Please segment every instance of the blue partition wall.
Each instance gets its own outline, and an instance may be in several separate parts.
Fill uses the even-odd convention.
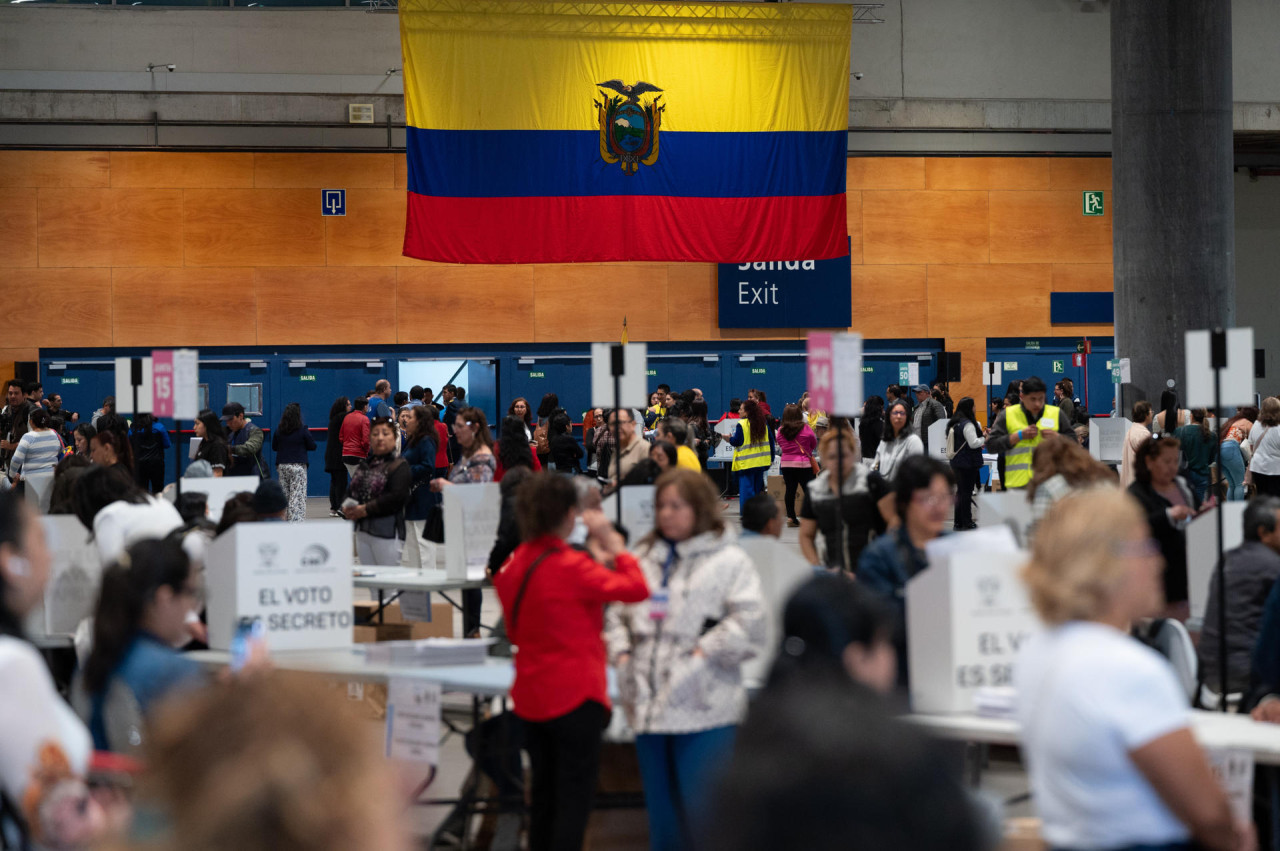
[[[1075,337],[1033,338],[988,338],[987,343],[987,360],[1004,363],[1003,379],[1005,386],[1010,380],[1025,378],[1035,375],[1044,380],[1051,402],[1055,383],[1065,377],[1073,381],[1076,396],[1087,403],[1086,410],[1090,415],[1104,415],[1110,412],[1115,392],[1106,362],[1114,357],[1114,337],[1090,337],[1092,352],[1084,357],[1088,368],[1072,366],[1080,338]],[[996,394],[1003,395],[1005,387],[1000,387]],[[1061,366],[1062,372],[1055,371],[1056,366]],[[1009,369],[1008,364],[1016,364],[1015,368]]]
[[[200,381],[208,386],[208,406],[219,412],[228,399],[228,385],[261,384],[262,413],[250,418],[265,430],[274,428],[286,403],[298,402],[319,446],[310,459],[309,494],[326,496],[329,478],[322,468],[328,410],[338,396],[354,397],[369,392],[380,377],[390,380],[394,391],[410,389],[400,378],[424,374],[412,365],[428,361],[469,362],[456,383],[467,388],[467,402],[482,408],[495,426],[515,396],[527,397],[535,409],[546,392],[554,392],[576,423],[590,406],[591,364],[588,344],[466,347],[294,348],[200,349]],[[745,398],[748,388],[764,389],[775,417],[806,389],[805,341],[748,341],[728,347],[721,343],[649,343],[648,387],[665,383],[678,390],[696,387],[703,391],[712,419],[718,418],[733,397]],[[47,393],[60,392],[67,410],[79,412],[85,422],[114,390],[113,357],[149,355],[149,349],[49,349],[41,351],[41,376]],[[934,380],[941,340],[915,339],[891,341],[867,341],[864,365],[864,396],[883,393],[886,385],[897,382],[901,363],[918,362],[921,381]],[[181,462],[185,468],[191,423],[181,422]],[[167,462],[167,479],[173,480],[172,455]],[[269,434],[265,458],[273,465]]]

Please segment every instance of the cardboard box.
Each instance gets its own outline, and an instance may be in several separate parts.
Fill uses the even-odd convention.
[[[454,634],[454,607],[446,602],[432,602],[432,622],[409,622],[404,620],[399,603],[392,603],[383,609],[381,622],[375,617],[371,623],[370,618],[377,607],[376,602],[362,601],[354,604],[357,625],[354,629],[355,642],[360,642],[419,639],[437,637],[453,638]]]
[[[783,500],[785,493],[785,483],[782,475],[771,475],[767,477],[766,490],[775,500]]]
[[[358,704],[362,713],[375,720],[382,720],[386,718],[387,698],[387,688],[385,684],[361,682],[347,682],[346,687],[348,699],[354,704]]]

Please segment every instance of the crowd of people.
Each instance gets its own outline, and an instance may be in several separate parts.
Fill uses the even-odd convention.
[[[355,553],[361,564],[427,566],[443,536],[440,494],[459,485],[496,482],[502,510],[488,569],[514,653],[513,707],[530,767],[530,849],[581,848],[596,786],[602,735],[616,701],[634,737],[653,849],[819,847],[993,848],[999,832],[932,742],[896,719],[910,677],[905,619],[907,583],[929,567],[929,542],[976,527],[973,503],[988,453],[1001,458],[997,487],[1025,496],[1031,511],[1025,581],[1046,629],[1023,649],[1016,667],[1023,749],[1046,840],[1054,848],[1178,847],[1189,841],[1220,851],[1252,848],[1253,828],[1234,819],[1188,726],[1188,702],[1165,659],[1127,634],[1138,620],[1188,617],[1187,523],[1207,507],[1257,491],[1244,516],[1244,545],[1225,556],[1226,588],[1210,587],[1210,614],[1223,594],[1233,614],[1226,631],[1208,615],[1201,637],[1199,703],[1234,700],[1260,720],[1280,722],[1280,505],[1279,399],[1210,424],[1208,411],[1137,402],[1119,475],[1087,453],[1069,381],[1058,382],[1052,404],[1039,377],[1013,385],[984,429],[969,396],[953,402],[945,385],[890,386],[852,419],[814,410],[806,393],[774,415],[764,392],[753,388],[712,421],[700,390],[657,389],[645,409],[583,411],[580,438],[556,394],[512,401],[496,432],[460,386],[392,395],[390,382],[331,405],[324,459],[331,514],[353,521]],[[305,518],[308,457],[318,446],[293,403],[270,434],[277,475],[262,460],[267,437],[236,402],[197,419],[198,447],[187,475],[252,475],[253,487],[229,500],[216,527],[207,521],[203,494],[161,497],[166,430],[144,413],[128,423],[107,404],[66,438],[67,422],[12,381],[4,420],[8,491],[38,470],[55,472],[49,511],[77,516],[105,564],[94,616],[83,625],[71,703],[60,697],[23,624],[42,597],[51,559],[41,523],[20,493],[0,493],[0,831],[42,847],[86,847],[158,807],[165,840],[176,847],[217,847],[254,825],[256,847],[338,847],[337,837],[380,835],[381,847],[405,847],[386,771],[371,761],[358,736],[325,728],[344,724],[330,696],[254,665],[230,683],[208,677],[178,649],[202,639],[204,553],[210,541],[236,523]],[[633,537],[600,511],[603,496],[635,484],[653,485],[653,531]],[[147,766],[136,801],[93,778],[94,752],[125,753]],[[291,755],[260,779],[206,741],[213,736]],[[332,783],[367,777],[363,808],[333,805]],[[298,812],[266,819],[232,780]],[[481,590],[464,594],[463,635],[480,635]],[[903,795],[938,815],[927,825],[904,810]],[[929,426],[944,421],[943,447],[927,447]],[[765,475],[777,464],[784,490],[770,495]],[[798,528],[798,546],[779,541],[784,525]],[[835,789],[846,807],[821,807]],[[736,485],[736,513],[723,499]]]

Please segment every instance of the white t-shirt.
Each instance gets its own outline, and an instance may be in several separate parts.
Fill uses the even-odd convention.
[[[1020,653],[1015,670],[1023,754],[1027,761],[1035,804],[1043,822],[1043,838],[1050,847],[1101,849],[1187,841],[1189,834],[1132,762],[1129,753],[1166,735],[1189,726],[1189,704],[1168,663],[1154,651],[1112,627],[1092,622],[1072,622],[1035,635]]]
[[[904,439],[893,441],[882,440],[877,448],[875,459],[878,471],[887,480],[892,480],[902,462],[908,457],[924,454],[924,445],[919,435],[912,433]]]
[[[1265,475],[1280,475],[1280,426],[1264,426],[1259,419],[1252,426],[1249,433],[1249,439],[1253,452],[1249,468],[1254,473]]]
[[[67,759],[73,772],[84,777],[92,751],[92,741],[88,730],[66,702],[59,696],[46,667],[38,652],[27,642],[8,636],[0,636],[0,729],[0,786],[11,801],[20,806],[36,765],[40,748],[47,744],[56,746]]]
[[[120,501],[109,504],[100,510],[94,520],[94,538],[104,565],[109,565],[120,557],[128,547],[139,540],[161,538],[184,524],[181,517],[174,505],[165,500],[149,496],[146,502],[137,504]]]

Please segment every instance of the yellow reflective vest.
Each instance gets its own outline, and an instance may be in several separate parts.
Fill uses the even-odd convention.
[[[757,468],[769,468],[772,463],[772,453],[766,425],[766,433],[762,435],[763,441],[752,442],[750,423],[747,419],[740,419],[738,422],[743,432],[743,445],[735,448],[732,465],[732,472]]]
[[[1032,464],[1034,450],[1045,438],[1039,433],[1033,438],[1025,438],[1004,452],[1005,466],[1004,485],[1006,489],[1022,488],[1029,485],[1033,477]],[[1006,409],[1006,422],[1007,432],[1011,436],[1031,425],[1022,406],[1018,404]],[[1045,405],[1037,424],[1048,419],[1052,424],[1046,428],[1042,426],[1041,431],[1058,431],[1061,415],[1061,409],[1052,405]]]

